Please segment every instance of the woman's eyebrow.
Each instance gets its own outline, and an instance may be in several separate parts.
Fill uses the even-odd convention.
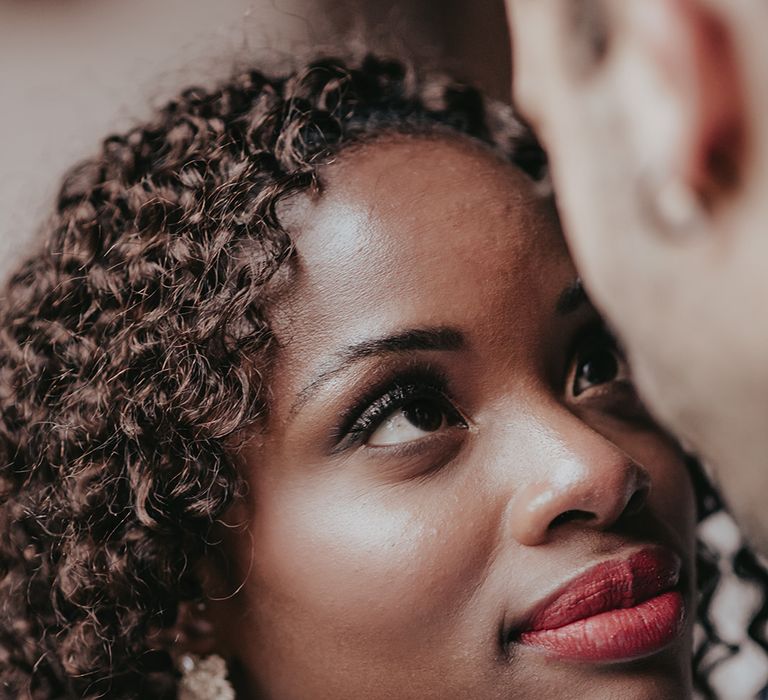
[[[426,351],[447,351],[463,349],[465,342],[464,335],[457,329],[450,327],[439,327],[435,328],[416,328],[374,339],[366,340],[350,346],[338,354],[341,358],[343,363],[352,362],[374,355],[421,350]]]
[[[576,311],[584,305],[592,305],[580,278],[577,278],[563,290],[558,297],[555,307],[556,313],[561,316],[566,316]]]
[[[377,338],[367,339],[349,346],[334,355],[337,360],[319,372],[317,377],[299,392],[289,411],[289,415],[295,414],[311,396],[319,386],[356,363],[366,358],[417,351],[456,351],[466,347],[466,339],[461,331],[452,327],[435,327],[433,328],[414,328]]]

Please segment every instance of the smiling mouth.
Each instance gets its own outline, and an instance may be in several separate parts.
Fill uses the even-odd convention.
[[[572,580],[537,608],[525,626],[507,634],[507,642],[537,649],[550,656],[573,661],[598,662],[616,662],[633,660],[656,653],[678,639],[684,628],[685,604],[679,585],[681,561],[671,550],[659,547],[643,549],[626,559],[603,562]]]

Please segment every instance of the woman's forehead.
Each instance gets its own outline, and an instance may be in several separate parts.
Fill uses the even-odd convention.
[[[562,256],[564,247],[552,243],[560,237],[547,205],[525,175],[484,146],[459,136],[453,139],[442,137],[402,137],[367,144],[342,155],[322,173],[322,196],[300,207],[290,224],[304,281],[324,286],[333,278],[340,285],[364,278],[369,286],[379,281],[392,291],[407,277],[421,278],[450,272],[477,273],[486,278],[497,268],[507,278],[512,269],[529,267],[548,248]]]
[[[371,144],[341,157],[324,173],[322,195],[311,201],[309,197],[292,209],[287,221],[297,246],[292,286],[274,313],[276,334],[302,345],[310,339],[315,347],[376,332],[383,335],[398,329],[431,326],[482,328],[493,334],[494,326],[511,321],[506,315],[531,316],[538,307],[552,308],[554,297],[575,274],[549,205],[539,198],[528,178],[490,151],[463,140],[408,138]]]

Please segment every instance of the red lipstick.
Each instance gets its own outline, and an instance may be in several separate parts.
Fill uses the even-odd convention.
[[[680,573],[680,558],[665,548],[648,548],[635,553],[628,558],[601,563],[566,584],[535,612],[526,627],[515,637],[522,645],[539,648],[549,655],[569,660],[593,662],[615,662],[635,659],[655,653],[674,641],[682,631],[684,618],[684,599],[677,587]]]

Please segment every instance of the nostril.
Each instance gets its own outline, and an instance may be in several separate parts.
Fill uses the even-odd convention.
[[[640,512],[643,508],[647,499],[649,492],[649,488],[642,488],[635,491],[630,498],[626,505],[622,516],[633,516]]]
[[[553,529],[557,527],[571,522],[575,522],[579,521],[583,522],[592,520],[596,518],[596,514],[583,510],[573,509],[564,512],[560,514],[551,521],[548,529]]]

